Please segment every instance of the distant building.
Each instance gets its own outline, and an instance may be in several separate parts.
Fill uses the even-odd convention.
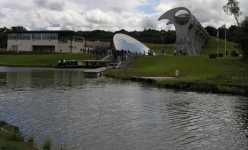
[[[73,31],[34,31],[16,30],[18,31],[13,31],[8,33],[7,51],[26,52],[40,52],[61,53],[78,53],[82,52],[86,49],[86,42],[84,37],[80,36],[79,36]]]
[[[86,41],[86,47],[90,49],[95,49],[102,48],[107,49],[111,48],[111,42],[97,41]]]

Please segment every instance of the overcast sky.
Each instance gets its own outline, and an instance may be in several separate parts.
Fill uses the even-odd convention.
[[[0,0],[0,27],[5,26],[9,27],[14,26],[25,26],[26,28],[35,30],[42,29],[58,29],[81,30],[91,30],[100,29],[114,31],[122,29],[129,30],[143,30],[144,28],[163,29],[169,29],[174,27],[164,25],[167,21],[157,22],[158,17],[168,10],[175,7],[182,6],[188,7],[196,17],[204,26],[209,25],[217,27],[227,24],[228,25],[235,24],[234,19],[230,16],[228,16],[224,13],[222,8],[226,0]],[[243,16],[248,15],[248,11],[246,9],[248,6],[248,0],[240,0],[241,11]]]

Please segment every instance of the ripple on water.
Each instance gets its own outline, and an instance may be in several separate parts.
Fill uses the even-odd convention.
[[[42,143],[46,137],[50,137],[55,145],[62,144],[66,144],[69,149],[105,150],[114,149],[124,150],[128,149],[157,150],[166,149],[170,150],[179,149],[185,150],[198,149],[213,149],[224,150],[233,149],[246,150],[248,146],[248,102],[247,98],[241,97],[210,94],[202,94],[190,92],[177,92],[170,90],[153,88],[130,82],[126,82],[109,79],[92,80],[83,78],[82,74],[78,71],[59,71],[47,70],[31,71],[22,73],[18,72],[5,73],[3,79],[1,75],[0,81],[5,80],[4,85],[0,85],[0,120],[4,120],[19,126],[22,132],[26,135],[30,135],[35,137],[38,143]]]

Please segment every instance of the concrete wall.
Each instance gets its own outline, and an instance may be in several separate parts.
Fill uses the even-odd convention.
[[[8,43],[8,45],[7,50],[9,51],[26,52],[32,52],[33,46],[55,46],[55,52],[60,53],[60,52],[67,53],[71,52],[74,53],[80,53],[82,48],[83,50],[85,47],[85,41],[80,41],[82,42],[77,41],[73,41],[61,42],[57,40],[10,40],[9,38]]]
[[[8,40],[8,45],[7,50],[10,51],[16,51],[20,52],[18,51],[27,52],[32,52],[32,49],[33,45],[42,46],[53,46],[57,47],[58,43],[58,41],[56,40]]]
[[[93,48],[91,49],[98,48],[108,48],[112,45],[111,44],[110,42],[96,41],[86,41],[86,47],[89,48]]]
[[[82,50],[85,49],[85,41],[80,42],[78,41],[68,41],[66,42],[58,42],[57,47],[56,45],[56,49],[55,51],[59,53],[59,52],[68,53],[72,52],[73,53],[82,53]]]

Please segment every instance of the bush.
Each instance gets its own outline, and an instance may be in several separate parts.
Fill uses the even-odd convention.
[[[6,122],[0,121],[0,127],[6,126],[8,124]]]
[[[20,133],[10,132],[12,133],[8,133],[6,136],[6,139],[10,141],[15,141],[20,142],[24,141],[24,139],[21,135]]]
[[[42,147],[43,150],[51,150],[51,145],[52,147],[51,141],[48,139],[46,139]]]
[[[32,137],[28,138],[27,142],[31,144],[33,147],[34,145],[34,139],[35,138]]]
[[[243,57],[248,58],[248,17],[246,17],[244,21],[243,21],[239,30],[239,36],[238,34],[239,42],[240,46],[242,51]]]
[[[234,51],[231,51],[230,55],[233,57],[238,57],[239,55],[239,53],[238,52],[233,50]]]
[[[216,59],[218,57],[216,53],[211,53],[213,54],[209,54],[209,59]]]
[[[224,55],[223,53],[211,53],[213,54],[209,54],[209,59],[215,59],[219,57],[221,58],[225,56]]]
[[[218,57],[222,58],[223,56],[224,58],[224,54],[222,53],[218,53],[217,56]]]

